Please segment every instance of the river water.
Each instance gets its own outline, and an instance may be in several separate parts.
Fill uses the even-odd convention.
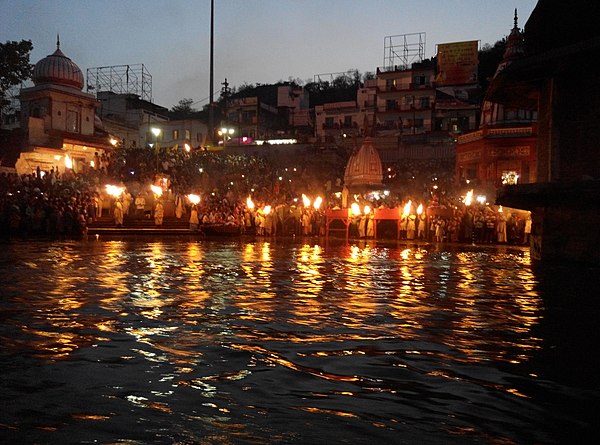
[[[105,444],[413,444],[527,444],[580,443],[595,430],[599,409],[598,335],[597,270],[554,266],[542,268],[532,265],[528,250],[520,247],[440,246],[306,240],[221,240],[130,238],[92,238],[78,242],[5,242],[0,245],[0,401],[0,443]]]

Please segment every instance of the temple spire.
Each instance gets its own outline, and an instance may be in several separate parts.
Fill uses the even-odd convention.
[[[57,41],[56,46],[57,44],[57,50],[60,50],[60,42],[59,33],[57,33]]]

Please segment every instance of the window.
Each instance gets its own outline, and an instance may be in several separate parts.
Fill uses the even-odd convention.
[[[428,80],[428,77],[423,75],[418,75],[413,77],[413,83],[418,86],[428,85],[427,84]]]
[[[78,112],[74,110],[68,110],[67,112],[66,127],[66,131],[68,132],[75,133],[79,133],[80,131],[80,117]]]
[[[420,108],[421,108],[425,109],[430,107],[430,97],[428,96],[422,96],[424,97],[420,97]]]
[[[334,118],[332,117],[326,117],[325,122],[325,127],[328,128],[333,128],[334,126]]]
[[[177,140],[179,139],[179,130],[176,129],[172,131],[172,140],[176,141]]]
[[[185,132],[185,139],[188,140],[192,137],[190,137],[191,134],[189,129],[186,129]]]
[[[351,127],[352,125],[352,116],[345,116],[344,119],[344,127]]]

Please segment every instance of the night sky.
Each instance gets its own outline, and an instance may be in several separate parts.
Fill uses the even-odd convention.
[[[384,65],[384,41],[386,36],[425,33],[425,58],[435,57],[437,44],[477,39],[481,45],[492,44],[508,35],[513,25],[514,8],[518,9],[519,27],[523,28],[538,0],[515,0],[508,2],[493,0],[259,0],[215,0],[215,26],[214,87],[216,100],[225,77],[232,88],[243,84],[272,83],[290,78],[311,82],[316,74],[338,73],[357,68],[362,74]],[[34,63],[56,50],[56,35],[60,34],[61,50],[81,68],[85,76],[88,68],[116,65],[144,65],[152,76],[153,102],[171,109],[182,98],[191,98],[199,110],[209,99],[210,0],[0,0],[0,41],[28,39],[34,44],[30,62]]]

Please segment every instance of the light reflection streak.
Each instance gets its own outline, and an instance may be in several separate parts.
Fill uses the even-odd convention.
[[[305,244],[300,248],[296,257],[296,265],[299,275],[299,280],[295,287],[296,292],[301,296],[305,298],[315,298],[319,296],[323,288],[323,278],[321,274],[321,264],[323,260],[321,256],[321,250],[320,246],[310,246]]]

